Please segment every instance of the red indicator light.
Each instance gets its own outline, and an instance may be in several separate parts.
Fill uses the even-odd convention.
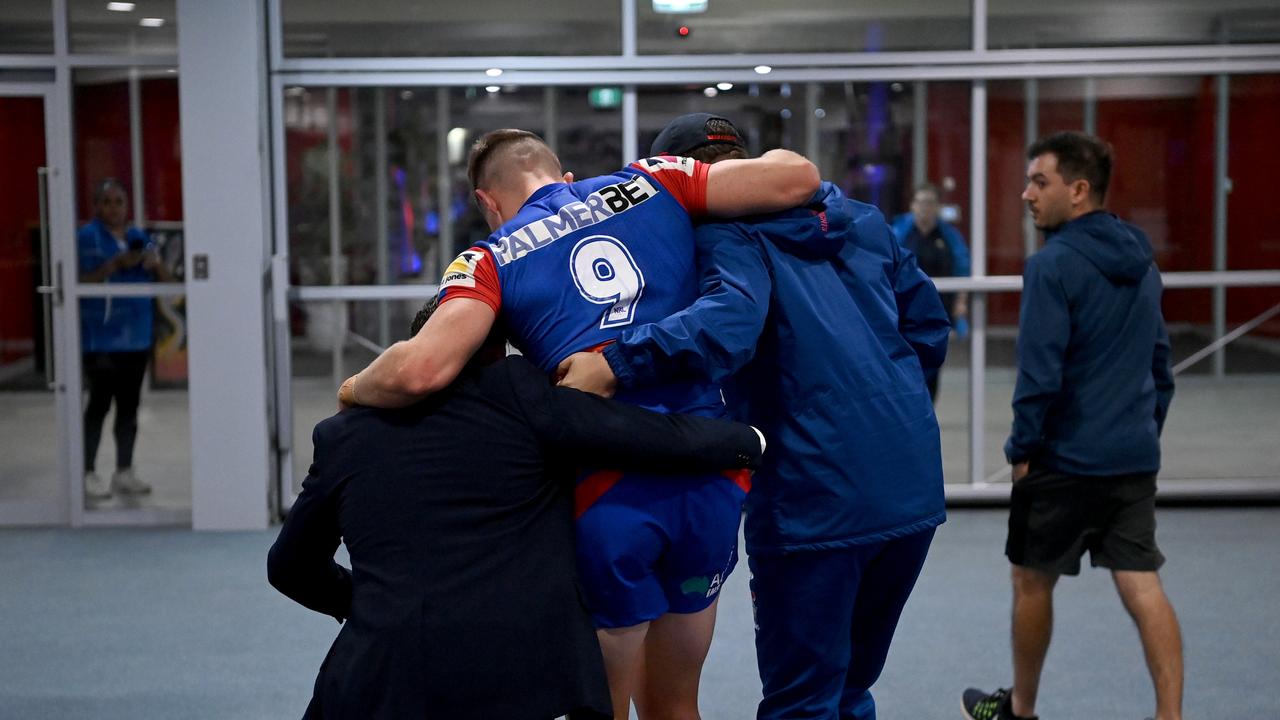
[[[680,26],[677,31],[677,34],[681,37],[686,37],[690,35],[691,31],[688,26]]]

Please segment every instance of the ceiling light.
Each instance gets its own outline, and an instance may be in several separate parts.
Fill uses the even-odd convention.
[[[504,71],[500,68],[490,68],[485,71],[485,74],[489,77],[498,77],[502,75]]]
[[[723,91],[729,91],[734,87],[733,83],[727,82],[721,82],[716,85],[718,90]]]
[[[135,8],[135,3],[131,2],[107,2],[107,10],[118,12],[132,12]]]
[[[139,21],[139,25],[143,27],[156,28],[161,27],[165,24],[165,20],[162,18],[147,17],[149,18],[143,18]]]
[[[770,73],[772,70],[771,66],[765,65],[757,65],[754,69],[755,72],[762,75]]]
[[[707,11],[708,0],[652,0],[652,8],[655,13],[666,14],[701,13]]]
[[[485,87],[486,92],[493,94],[500,92],[501,88],[497,85],[490,85]]]
[[[716,87],[706,87],[703,92],[705,96],[709,98],[713,98],[717,96],[719,92]]]

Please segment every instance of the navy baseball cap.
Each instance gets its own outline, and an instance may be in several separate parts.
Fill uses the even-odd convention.
[[[649,155],[684,155],[702,146],[718,143],[726,143],[746,148],[746,144],[737,129],[728,119],[707,113],[693,113],[680,116],[669,122],[659,134],[651,146]],[[716,126],[713,131],[712,121],[717,121]]]

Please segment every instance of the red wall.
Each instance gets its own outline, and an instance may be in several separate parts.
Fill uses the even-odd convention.
[[[128,87],[125,81],[105,84],[77,85],[75,92],[75,114],[77,218],[83,222],[92,216],[92,195],[104,177],[116,177],[128,190],[132,188]],[[178,221],[182,220],[180,141],[178,118],[178,88],[176,79],[149,79],[141,81],[143,156],[145,189],[144,206],[147,221]]]
[[[1097,133],[1113,145],[1115,163],[1107,207],[1147,232],[1157,252],[1157,261],[1163,271],[1203,271],[1212,269],[1215,82],[1206,76],[1191,96],[1166,98],[1105,99],[1097,102]],[[1280,166],[1280,144],[1275,141],[1280,122],[1280,76],[1241,76],[1232,78],[1229,173],[1234,185],[1228,204],[1228,270],[1280,268],[1280,203],[1275,201],[1270,174]],[[988,105],[987,274],[1020,274],[1023,264],[1022,203],[1020,199],[1025,174],[1024,102],[1007,92],[990,97]],[[954,177],[957,188],[943,199],[962,208],[961,230],[967,235],[969,204],[968,182],[969,86],[940,83],[929,87],[929,178]],[[1231,290],[1227,322],[1240,323],[1257,315],[1280,299],[1275,288]],[[1041,101],[1039,122],[1042,134],[1081,127],[1083,120],[1082,101]],[[1211,308],[1198,293],[1167,293],[1164,311],[1169,322],[1208,323]],[[1017,323],[1018,295],[993,293],[989,305],[990,323],[1010,325]],[[1271,334],[1280,333],[1280,319],[1263,326]]]
[[[36,261],[33,256],[32,235],[39,228],[39,201],[36,169],[45,164],[45,136],[43,102],[40,98],[0,98],[0,158],[4,159],[4,166],[0,176],[0,363],[10,362],[29,354],[5,347],[10,341],[30,341],[34,336],[34,274]]]

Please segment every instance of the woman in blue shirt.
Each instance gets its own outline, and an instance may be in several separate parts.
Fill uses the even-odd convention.
[[[137,478],[131,464],[137,429],[137,409],[152,342],[152,299],[144,297],[82,298],[80,310],[82,353],[90,398],[84,414],[85,494],[90,499],[105,499],[115,492],[126,496],[150,493],[151,487]],[[143,230],[127,225],[127,194],[119,181],[109,177],[99,184],[94,195],[95,218],[77,232],[80,282],[133,283],[172,279]],[[116,468],[109,483],[95,472],[96,457],[105,417],[114,399],[116,410],[113,430],[116,442]]]

